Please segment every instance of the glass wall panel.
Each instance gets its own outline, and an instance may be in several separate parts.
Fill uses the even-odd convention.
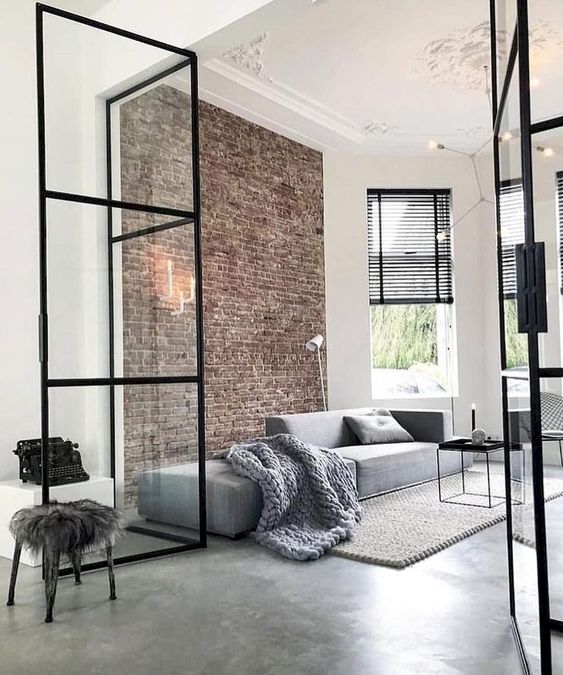
[[[500,236],[502,251],[502,263],[505,329],[506,367],[519,371],[526,370],[528,365],[528,349],[526,337],[518,332],[516,296],[516,269],[515,246],[525,240],[524,223],[524,212],[521,188],[521,163],[519,109],[519,85],[518,72],[514,70],[499,130],[500,215]]]
[[[509,55],[516,24],[516,0],[497,0],[496,5],[496,30],[497,70],[497,84],[499,98],[501,93],[507,70]]]
[[[54,200],[47,200],[47,272],[49,335],[49,369],[51,378],[109,377],[108,253],[107,230],[107,208]]]
[[[545,242],[548,331],[538,335],[540,367],[559,367],[563,364],[562,357],[562,296],[563,282],[561,274],[561,233],[562,223],[560,209],[563,203],[563,132],[561,128],[532,135],[532,150],[534,185],[534,220],[536,241]],[[560,388],[560,382],[553,381],[551,385]]]
[[[533,485],[534,477],[532,461],[532,448],[530,440],[530,406],[529,385],[527,379],[507,378],[509,429],[509,440],[511,444],[518,444],[522,449],[513,449],[511,454],[512,524],[512,542],[514,566],[514,583],[516,618],[522,639],[532,667],[532,672],[539,672],[539,598],[537,580],[537,567]]]
[[[50,435],[76,444],[87,479],[62,486],[57,485],[71,471],[76,471],[77,461],[70,461],[69,451],[59,451],[51,481],[51,498],[60,500],[88,498],[119,508],[125,516],[126,529],[114,552],[117,557],[134,555],[191,544],[199,540],[198,460],[198,421],[197,384],[135,385],[115,387],[115,464],[112,468],[110,425],[110,387],[57,387],[50,390]],[[102,558],[103,552],[89,557],[87,563]]]
[[[187,57],[45,13],[44,20],[46,158],[47,189],[51,190],[105,198],[108,194],[105,176],[107,158],[106,147],[106,100],[142,83],[166,70],[187,64]],[[188,210],[192,208],[191,184],[173,193],[160,185],[158,172],[153,170],[152,159],[156,153],[166,153],[170,172],[191,161],[191,127],[190,122],[189,71],[183,67],[157,84],[145,87],[152,109],[140,111],[135,102],[138,93],[118,106],[115,114],[123,114],[123,139],[114,144],[114,153],[122,153],[130,164],[128,171],[129,181],[121,185],[120,172],[114,172],[113,198]],[[176,95],[173,112],[180,121],[174,127],[174,135],[155,146],[152,130],[159,129],[165,137],[172,111],[163,104],[161,95],[169,89]],[[143,180],[133,181],[134,170],[138,179],[151,174],[154,189],[148,191]],[[113,124],[114,134],[119,129]]]
[[[197,386],[189,384],[127,386],[116,388],[116,409],[122,412],[122,418],[116,417],[117,442],[116,456],[121,459],[121,466],[117,463],[116,472],[119,477],[117,496],[117,504],[124,510],[129,527],[158,537],[161,532],[174,531],[179,536],[198,540],[199,516],[198,491],[198,419]]]
[[[193,224],[189,224],[126,240],[114,244],[115,338],[115,371],[117,376],[197,375],[197,336]]]
[[[529,24],[529,33],[531,116],[533,122],[561,116],[563,112],[563,90],[561,86],[561,80],[563,76],[563,3],[559,0],[529,0],[528,4]]]

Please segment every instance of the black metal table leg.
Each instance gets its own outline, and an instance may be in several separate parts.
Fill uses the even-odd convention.
[[[437,456],[437,471],[438,483],[439,501],[442,502],[441,485],[440,464],[440,450],[438,446],[436,450]]]
[[[462,487],[462,493],[465,494],[466,490],[465,486],[464,465],[464,452],[460,450],[461,460],[461,467]]]
[[[487,474],[488,494],[489,508],[493,507],[492,506],[491,490],[490,479],[490,473],[489,454],[485,452],[486,460]]]

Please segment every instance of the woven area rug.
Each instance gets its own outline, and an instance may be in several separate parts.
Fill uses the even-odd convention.
[[[438,488],[437,479],[424,483],[378,496],[362,501],[362,521],[356,528],[353,539],[342,543],[330,550],[331,554],[373,564],[399,568],[403,568],[428,557],[482,530],[505,520],[506,516],[504,503],[491,509],[440,502],[438,498]],[[527,513],[531,506],[514,506],[514,520],[515,538],[526,544],[531,544],[528,536],[532,515]],[[486,475],[480,470],[469,470],[465,474],[466,488],[469,492],[487,493]],[[551,500],[563,495],[563,479],[546,478],[544,483],[546,500]],[[445,498],[460,492],[460,475],[442,478],[442,493]],[[492,468],[491,483],[492,494],[504,496],[504,477],[497,467]],[[513,497],[521,500],[521,483],[516,483]],[[465,495],[463,501],[475,499]],[[526,490],[531,491],[531,486],[527,485]]]

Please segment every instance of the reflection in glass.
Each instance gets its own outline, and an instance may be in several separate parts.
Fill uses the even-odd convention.
[[[188,224],[156,233],[125,240],[114,245],[114,295],[116,358],[116,375],[133,376],[177,375],[197,375],[197,336],[193,224]]]
[[[521,445],[522,450],[513,450],[511,454],[512,498],[512,541],[514,561],[514,581],[516,616],[522,639],[532,667],[532,672],[539,672],[539,599],[537,583],[537,570],[533,483],[532,449],[530,439],[530,407],[529,384],[527,379],[508,378],[506,382],[508,396],[509,442]]]
[[[560,174],[563,169],[563,129],[560,128],[532,135],[532,145],[534,214],[535,240],[545,242],[547,303],[548,331],[538,335],[540,366],[549,367],[558,367],[562,365],[562,348],[561,313],[563,280],[561,274],[561,243],[562,225],[560,207],[563,202],[563,179]]]
[[[188,68],[183,68],[174,74],[143,90],[112,104],[112,115],[113,171],[113,197],[121,200],[145,204],[154,204],[188,211],[193,208],[192,173],[190,72]],[[124,231],[143,228],[146,216],[140,213],[123,225]]]
[[[557,0],[528,1],[530,70],[531,100],[531,117],[533,122],[560,116],[563,110],[563,91],[561,87],[561,80],[563,73],[563,45],[561,38],[563,27],[563,3]]]
[[[497,0],[496,4],[496,26],[497,76],[497,82],[499,97],[505,78],[509,55],[516,24],[516,0]]]

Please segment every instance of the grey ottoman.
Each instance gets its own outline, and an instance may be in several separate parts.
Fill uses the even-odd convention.
[[[256,528],[263,506],[262,495],[260,487],[250,480],[234,473],[229,463],[220,459],[206,461],[207,511],[207,532],[235,538]],[[197,463],[191,463],[142,472],[139,476],[138,485],[138,511],[141,516],[147,519],[194,529],[199,528],[198,489],[198,472]],[[352,472],[355,480],[355,463],[350,460],[344,460]]]

